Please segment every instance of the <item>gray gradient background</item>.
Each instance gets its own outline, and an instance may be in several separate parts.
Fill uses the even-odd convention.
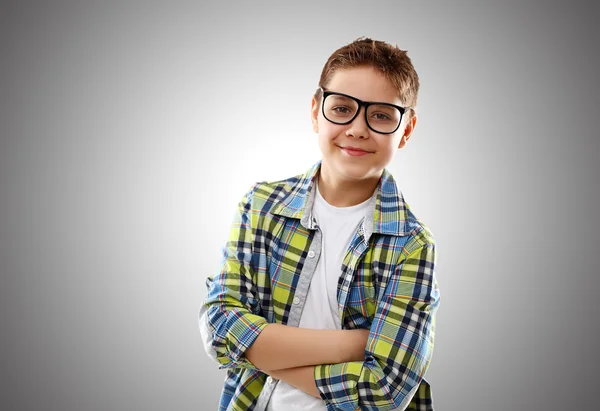
[[[598,97],[599,8],[579,2],[456,1],[450,2],[301,2],[284,6],[274,2],[164,3],[4,2],[0,7],[0,328],[0,410],[216,410],[224,373],[203,353],[196,315],[205,291],[204,278],[215,271],[236,203],[256,180],[282,178],[302,172],[320,157],[309,119],[310,98],[325,60],[333,50],[363,35],[385,40],[408,50],[422,80],[419,123],[412,138],[390,167],[414,212],[431,228],[439,244],[437,271],[442,294],[433,362],[427,375],[432,385],[437,410],[557,410],[594,408],[599,377],[598,262]],[[243,103],[235,119],[227,104]]]

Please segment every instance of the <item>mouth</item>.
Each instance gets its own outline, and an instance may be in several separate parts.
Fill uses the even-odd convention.
[[[351,156],[362,156],[368,154],[372,153],[370,152],[359,148],[353,147],[344,147],[338,146],[343,152]]]

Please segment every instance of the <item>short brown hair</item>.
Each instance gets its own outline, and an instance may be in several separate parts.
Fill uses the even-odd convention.
[[[371,66],[380,72],[397,89],[399,98],[406,107],[414,108],[416,106],[419,87],[419,78],[406,51],[393,46],[385,42],[363,37],[360,37],[351,43],[333,52],[323,68],[319,82],[319,87],[325,88],[337,70],[365,66]],[[320,102],[320,89],[314,95]]]

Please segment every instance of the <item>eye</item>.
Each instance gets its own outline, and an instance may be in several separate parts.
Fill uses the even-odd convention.
[[[370,120],[378,123],[385,124],[390,124],[399,122],[401,116],[399,110],[394,107],[387,105],[380,104],[370,105],[368,114]]]
[[[374,113],[373,116],[373,118],[377,120],[386,121],[391,120],[391,117],[388,115],[384,113]]]
[[[337,106],[332,108],[333,111],[338,113],[341,114],[347,114],[352,113],[352,110],[350,108],[342,106]]]

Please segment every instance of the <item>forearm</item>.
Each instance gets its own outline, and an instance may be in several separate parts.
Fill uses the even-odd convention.
[[[340,363],[340,362],[364,360],[364,351],[369,334],[369,330],[317,330],[300,328],[273,323],[264,328],[253,344],[245,352],[246,358],[259,369],[266,371],[278,370],[322,364]]]

